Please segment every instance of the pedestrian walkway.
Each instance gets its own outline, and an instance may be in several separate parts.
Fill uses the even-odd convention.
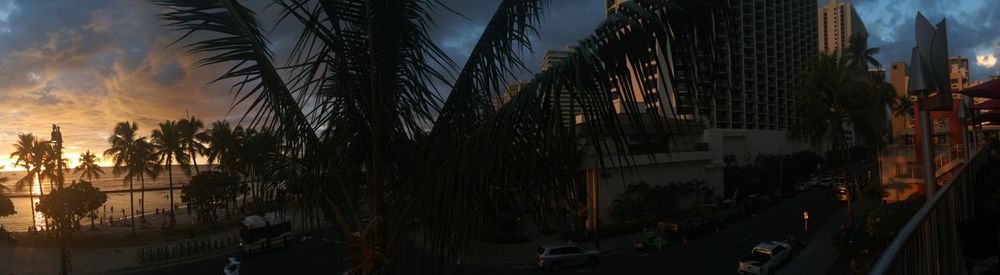
[[[90,274],[105,273],[125,268],[136,267],[158,263],[140,263],[136,253],[141,249],[153,245],[171,244],[185,240],[171,242],[120,247],[70,249],[71,273]],[[60,268],[59,249],[55,247],[40,247],[18,246],[2,243],[0,249],[0,274],[51,274],[58,273]],[[238,233],[237,228],[210,235],[201,236],[197,239],[208,238],[218,238],[229,237]]]

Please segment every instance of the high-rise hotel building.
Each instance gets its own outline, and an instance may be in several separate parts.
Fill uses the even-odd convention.
[[[708,14],[712,19],[697,21],[699,30],[713,30],[708,37],[697,37],[690,33],[675,33],[678,45],[697,42],[702,47],[694,48],[678,46],[670,53],[660,53],[673,55],[673,70],[678,73],[675,79],[670,80],[673,89],[658,88],[663,102],[671,102],[679,118],[689,118],[701,121],[707,130],[749,130],[782,131],[765,139],[785,142],[783,132],[795,124],[794,104],[796,87],[795,78],[799,71],[817,52],[817,4],[815,0],[709,0],[701,2],[711,10]],[[609,13],[618,5],[628,0],[607,0],[606,7]],[[659,76],[648,77],[653,80]]]
[[[830,0],[827,4],[819,9],[817,13],[818,27],[819,50],[824,53],[836,54],[840,55],[849,45],[851,37],[855,35],[867,36],[867,31],[860,17],[850,2],[840,2],[837,0]]]
[[[627,168],[599,167],[593,156],[585,155],[580,168],[584,170],[599,169],[600,180],[587,182],[588,190],[600,190],[599,194],[590,194],[589,201],[601,206],[600,216],[606,216],[606,208],[627,185],[646,182],[652,185],[701,180],[717,194],[723,194],[724,167],[750,163],[759,155],[790,153],[809,148],[806,141],[787,140],[787,131],[797,123],[795,103],[798,86],[795,80],[801,68],[817,55],[817,0],[676,0],[677,5],[690,6],[691,23],[697,32],[683,26],[672,29],[670,52],[655,52],[659,59],[649,64],[631,64],[631,66],[647,66],[654,72],[671,72],[670,75],[651,75],[631,76],[634,88],[639,81],[645,81],[648,97],[636,96],[642,103],[638,105],[664,109],[676,121],[695,126],[672,132],[671,142],[682,140],[681,144],[671,143],[666,152],[655,151],[655,160],[642,160]],[[605,4],[609,14],[627,0],[607,0]],[[618,112],[629,112],[623,108],[616,108]],[[661,47],[650,47],[651,52]]]

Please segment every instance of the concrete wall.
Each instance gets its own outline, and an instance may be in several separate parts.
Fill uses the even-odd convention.
[[[742,165],[753,162],[754,158],[758,155],[788,154],[804,150],[811,150],[807,141],[789,141],[786,137],[786,131],[754,130],[719,129],[707,129],[703,136],[703,141],[709,144],[711,150],[714,163],[724,164],[724,155],[734,155],[738,165]],[[741,146],[739,142],[745,142]]]
[[[686,156],[676,156],[672,159],[664,159],[659,154],[656,162],[645,162],[631,168],[607,168],[600,171],[600,177],[598,181],[598,199],[601,223],[605,225],[610,223],[609,216],[610,208],[615,198],[624,192],[626,186],[645,182],[652,186],[666,185],[672,183],[696,180],[702,180],[706,182],[705,186],[713,190],[713,194],[720,196],[723,192],[723,175],[724,167],[711,165],[707,152],[695,152],[691,153],[678,153],[673,155],[688,155]],[[691,203],[691,198],[678,198],[678,209],[687,209],[684,205]],[[638,162],[647,157],[636,157]]]
[[[784,131],[721,129],[707,129],[700,139],[709,144],[709,151],[682,152],[658,154],[652,159],[645,155],[633,156],[633,168],[622,164],[613,165],[602,170],[598,182],[598,200],[601,219],[606,221],[612,201],[625,190],[626,186],[644,181],[653,186],[698,179],[706,182],[706,187],[713,190],[714,195],[719,196],[723,194],[725,161],[724,155],[733,155],[739,165],[751,163],[757,155],[787,154],[810,149],[806,141],[789,142]],[[581,169],[592,169],[597,167],[597,159],[593,157],[583,159]],[[606,164],[619,162],[617,157],[604,158]],[[683,197],[679,203],[684,204]]]

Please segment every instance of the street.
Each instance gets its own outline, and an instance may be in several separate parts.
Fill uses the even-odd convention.
[[[674,244],[662,250],[644,254],[634,250],[630,250],[600,258],[602,263],[593,267],[568,267],[562,273],[623,274],[732,274],[736,272],[738,259],[750,253],[753,246],[762,241],[784,240],[789,233],[809,244],[803,253],[792,257],[790,261],[780,268],[778,273],[795,274],[825,274],[836,257],[835,251],[830,252],[830,242],[840,226],[840,221],[846,216],[845,205],[834,200],[832,188],[816,188],[789,199],[784,199],[776,206],[756,216],[732,225],[721,231],[701,239],[689,240],[686,246]],[[467,266],[464,274],[543,274],[547,272],[531,268],[503,268],[479,266]],[[802,218],[802,211],[808,211],[810,218],[810,231],[806,234]],[[816,234],[821,231],[827,234]]]
[[[270,251],[246,257],[238,251],[166,268],[148,271],[136,271],[125,274],[162,274],[166,275],[181,274],[223,274],[223,270],[228,262],[228,257],[235,257],[242,263],[240,274],[341,274],[344,270],[344,246],[337,244],[317,239],[313,239],[303,242],[299,239],[287,247],[276,248]]]
[[[808,243],[807,249],[796,255],[777,272],[781,274],[801,274],[805,272],[824,275],[837,257],[830,244],[846,214],[845,205],[834,200],[832,188],[816,188],[789,199],[783,199],[774,207],[702,239],[689,240],[686,245],[672,244],[662,250],[643,253],[630,249],[602,257],[599,265],[590,267],[567,267],[562,273],[621,274],[731,274],[736,271],[738,259],[748,254],[753,246],[762,241],[783,240],[790,234]],[[297,241],[288,248],[281,248],[246,258],[238,251],[154,271],[140,271],[135,273],[150,274],[204,274],[221,273],[229,257],[234,256],[243,263],[240,274],[301,274],[305,273],[338,274],[344,271],[344,253],[342,245],[315,239],[305,242]],[[495,274],[543,274],[548,272],[528,267],[500,267],[469,264],[464,267],[463,273],[480,275]],[[809,232],[805,232],[802,216],[803,211],[808,211],[810,218]]]

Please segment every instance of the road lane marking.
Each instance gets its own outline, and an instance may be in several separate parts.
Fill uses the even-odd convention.
[[[756,233],[752,233],[731,243],[731,245],[736,245],[756,235]]]

